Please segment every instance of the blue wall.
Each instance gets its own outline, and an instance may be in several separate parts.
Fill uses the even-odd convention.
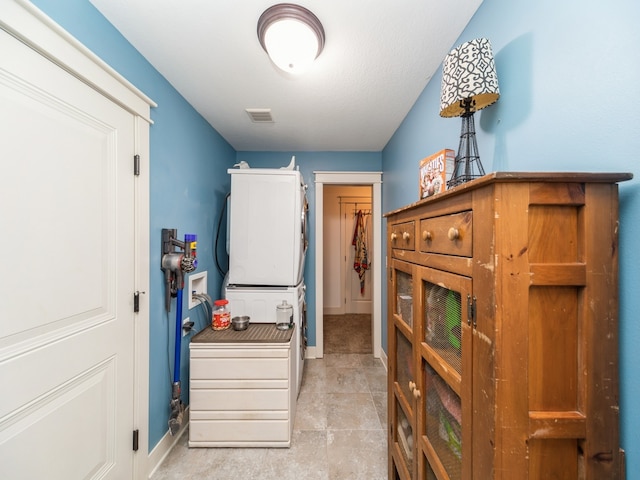
[[[637,117],[640,110],[640,97],[636,93],[640,80],[640,56],[637,49],[640,42],[640,4],[633,0],[621,0],[606,3],[594,0],[539,1],[485,0],[454,46],[477,37],[487,37],[492,41],[501,93],[499,102],[475,115],[477,136],[481,159],[486,171],[594,171],[633,172],[636,179],[620,184],[620,357],[622,444],[627,456],[627,479],[640,480],[640,412],[637,407],[640,396],[640,377],[636,371],[640,361],[640,323],[637,318],[640,307],[640,253],[637,248],[640,225],[640,205],[637,156],[640,149],[640,136],[637,131]],[[417,200],[416,178],[418,160],[443,148],[458,149],[461,119],[438,117],[441,70],[433,78],[383,152],[383,205],[386,212]]]
[[[87,0],[35,0],[37,6],[158,104],[151,112],[153,123],[150,129],[150,165],[143,163],[142,168],[150,168],[150,287],[149,298],[150,312],[149,445],[151,450],[167,432],[170,409],[176,301],[172,300],[171,313],[165,312],[163,274],[160,267],[162,228],[176,228],[180,239],[187,233],[198,234],[198,272],[208,270],[208,292],[219,292],[222,279],[217,273],[212,252],[215,229],[224,199],[230,183],[226,170],[235,162],[235,151],[186,101],[119,33]],[[188,404],[188,342],[182,342],[181,375],[184,402]],[[185,297],[182,314],[195,321],[198,330],[208,323],[201,307],[189,311]]]

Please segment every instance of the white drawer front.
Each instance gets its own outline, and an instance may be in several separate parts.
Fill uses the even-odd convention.
[[[288,421],[291,417],[289,415],[289,411],[284,410],[240,411],[225,411],[221,410],[217,411],[201,411],[195,410],[190,412],[189,416],[190,420],[198,420],[209,421],[213,420],[220,421],[236,421],[259,420],[263,421],[272,420],[281,420]]]
[[[243,348],[230,345],[226,346],[217,346],[213,347],[209,344],[203,344],[191,343],[189,346],[191,356],[199,358],[251,358],[255,359],[270,358],[279,358],[288,357],[290,348],[275,347],[271,348]]]
[[[190,393],[190,410],[232,410],[236,411],[255,410],[287,410],[289,406],[289,389],[259,390],[210,390],[192,389]]]
[[[191,379],[284,379],[288,378],[289,362],[289,358],[263,358],[259,359],[251,358],[192,358],[190,367],[191,371]]]
[[[193,379],[190,383],[190,390],[206,389],[238,390],[261,390],[266,389],[270,390],[277,389],[288,389],[290,385],[289,379],[244,379],[240,380],[214,379]]]
[[[240,421],[198,420],[200,421],[191,421],[189,427],[189,442],[241,442],[245,443],[254,442],[272,442],[274,441],[285,442],[289,440],[289,421],[254,420]]]

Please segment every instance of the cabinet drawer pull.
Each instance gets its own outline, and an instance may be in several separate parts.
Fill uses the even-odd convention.
[[[414,392],[416,388],[416,383],[412,382],[414,381],[410,381],[408,382],[409,390],[413,392]]]
[[[419,399],[421,396],[421,391],[414,387],[413,394],[416,399]]]
[[[391,232],[391,239],[394,243],[397,238],[397,235],[394,231],[392,234]]]
[[[403,231],[403,240],[405,240],[405,241],[410,239],[410,233],[405,231],[404,233]]]
[[[449,240],[453,241],[459,239],[460,237],[460,233],[458,229],[454,227],[451,227],[448,232],[448,236]]]
[[[423,240],[425,241],[432,240],[432,233],[429,231],[423,231],[422,236]]]

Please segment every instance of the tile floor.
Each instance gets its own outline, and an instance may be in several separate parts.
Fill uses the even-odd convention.
[[[387,418],[386,371],[382,363],[371,354],[327,353],[323,359],[310,359],[305,362],[305,369],[298,403],[291,448],[187,448],[188,432],[184,434],[165,461],[151,478],[155,480],[237,480],[387,480],[387,445],[386,424]]]

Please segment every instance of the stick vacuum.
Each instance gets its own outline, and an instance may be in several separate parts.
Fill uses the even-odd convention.
[[[161,263],[165,276],[165,307],[168,313],[170,309],[171,297],[176,297],[175,347],[174,352],[174,371],[170,407],[171,411],[168,423],[170,434],[175,435],[179,430],[182,424],[184,410],[184,406],[181,400],[180,368],[182,325],[182,307],[184,283],[184,274],[194,271],[197,266],[196,252],[197,238],[195,234],[186,234],[183,241],[177,240],[177,231],[173,229],[162,229],[162,258]],[[181,248],[182,252],[174,250]]]

